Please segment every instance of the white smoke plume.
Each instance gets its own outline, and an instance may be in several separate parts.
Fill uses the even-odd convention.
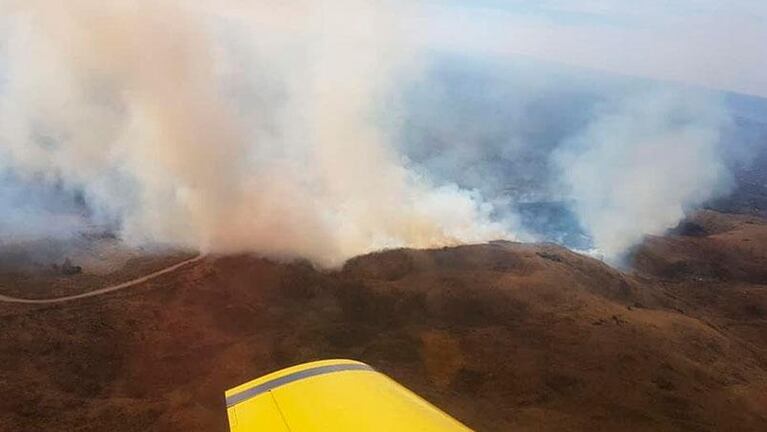
[[[556,240],[580,249],[581,233],[613,263],[649,234],[660,234],[676,224],[686,211],[726,191],[729,180],[719,133],[728,126],[727,109],[712,93],[664,83],[637,83],[598,73],[524,61],[510,68],[502,54],[485,63],[471,55],[492,38],[482,38],[436,67],[429,43],[417,38],[427,19],[414,28],[412,17],[424,17],[417,3],[380,0],[221,0],[206,6],[192,0],[70,0],[65,3],[40,0],[0,0],[0,241],[14,236],[49,236],[74,231],[82,209],[66,209],[68,198],[82,197],[91,219],[109,221],[130,244],[164,243],[211,252],[254,252],[277,258],[305,257],[331,267],[354,255],[386,247],[429,247],[502,238]],[[520,224],[539,203],[573,207],[574,217],[535,216],[529,233]],[[72,196],[59,197],[49,191],[63,191]]]
[[[678,91],[652,91],[624,98],[619,103],[606,105],[583,132],[569,139],[554,157],[574,203],[575,211],[597,248],[609,261],[618,262],[631,247],[641,241],[645,235],[660,235],[677,224],[685,215],[686,210],[696,207],[726,191],[732,181],[720,149],[720,132],[728,121],[727,113],[717,99]]]
[[[449,59],[414,91],[412,109],[401,150],[438,178],[452,180],[463,186],[481,190],[484,198],[496,204],[497,209],[517,213],[522,238],[557,242],[579,250],[589,250],[616,264],[648,234],[660,235],[672,228],[690,211],[727,192],[731,180],[728,159],[755,153],[753,148],[743,146],[743,138],[727,131],[746,132],[733,119],[732,108],[726,103],[725,94],[669,83],[643,80],[519,59],[504,61],[481,59],[473,63],[460,56],[460,62]]]
[[[26,0],[0,3],[3,79],[0,88],[0,167],[21,178],[60,183],[82,192],[93,212],[120,221],[121,235],[127,242],[163,242],[215,252],[252,251],[275,257],[307,257],[323,265],[336,265],[353,255],[384,247],[403,246],[425,247],[512,237],[503,224],[489,221],[493,209],[474,192],[448,185],[437,185],[411,171],[388,143],[389,135],[375,115],[393,81],[418,72],[410,47],[399,38],[397,15],[408,6],[380,1],[222,1],[209,8],[181,0],[73,0],[66,2]]]

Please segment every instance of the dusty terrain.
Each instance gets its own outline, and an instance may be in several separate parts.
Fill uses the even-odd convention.
[[[503,242],[424,251],[396,250],[358,257],[336,272],[318,272],[305,263],[280,264],[249,256],[210,257],[130,289],[62,304],[36,306],[0,304],[0,431],[227,431],[223,390],[274,369],[319,358],[344,357],[362,360],[385,372],[476,429],[484,431],[556,431],[589,430],[656,431],[767,431],[767,221],[758,217],[701,212],[665,237],[650,238],[636,250],[632,270],[620,272],[598,261],[552,245],[529,245]],[[15,289],[6,277],[1,284],[5,295]]]
[[[17,297],[33,299],[42,299],[75,295],[92,291],[108,285],[131,280],[153,272],[196,255],[196,252],[182,251],[158,245],[153,247],[127,247],[111,234],[97,231],[80,234],[71,238],[52,240],[40,240],[7,244],[0,243],[0,294]],[[66,263],[76,271],[67,271]]]

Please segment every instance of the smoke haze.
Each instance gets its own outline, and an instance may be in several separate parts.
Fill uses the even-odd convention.
[[[733,109],[746,98],[733,97],[737,104],[728,103],[724,93],[705,91],[680,85],[605,74],[522,59],[501,62],[481,58],[469,63],[462,57],[444,59],[409,93],[411,110],[400,141],[402,152],[437,179],[455,181],[464,188],[477,188],[497,211],[516,215],[515,231],[521,238],[557,242],[579,250],[591,250],[617,264],[647,234],[659,235],[672,228],[690,211],[731,190],[733,159],[749,159],[757,146],[765,147],[764,107],[748,106],[745,111],[762,119],[746,126],[735,124],[733,111],[742,123],[741,113]]]
[[[220,252],[251,250],[274,256],[304,256],[330,266],[346,258],[376,248],[398,246],[433,246],[511,236],[501,225],[488,220],[489,207],[473,193],[448,185],[434,185],[405,168],[372,117],[374,104],[407,61],[408,47],[399,44],[391,8],[375,2],[291,2],[253,7],[233,1],[215,13],[185,2],[76,1],[64,5],[45,2],[21,2],[5,10],[7,74],[0,105],[4,162],[20,178],[40,177],[82,189],[88,204],[101,213],[120,220],[122,237],[131,242],[156,241]]]
[[[30,0],[4,3],[0,63],[0,172],[4,173],[0,195],[0,237],[13,234],[63,236],[78,230],[77,217],[118,226],[121,237],[132,244],[159,242],[211,252],[254,252],[277,258],[305,257],[331,267],[354,255],[386,247],[432,247],[496,239],[553,240],[578,248],[596,248],[616,260],[647,234],[658,234],[675,225],[685,212],[726,191],[731,181],[721,148],[722,131],[731,125],[723,98],[675,85],[639,82],[527,61],[509,63],[435,53],[417,41],[406,19],[418,5],[381,1],[217,2],[215,8],[177,0],[146,2],[74,0],[64,5]],[[525,213],[529,203],[558,203],[569,212],[564,220]]]
[[[729,186],[729,173],[720,155],[720,132],[728,118],[718,102],[680,93],[648,93],[621,101],[619,106],[604,108],[605,112],[589,124],[584,131],[572,138],[554,156],[577,215],[600,252],[610,259],[616,259],[648,234],[661,235],[684,217],[686,210],[695,208],[726,191]]]

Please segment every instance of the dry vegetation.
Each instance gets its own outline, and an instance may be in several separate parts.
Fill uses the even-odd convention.
[[[164,268],[194,256],[194,252],[176,250],[158,246],[151,248],[128,248],[113,236],[106,234],[94,234],[90,233],[63,240],[44,240],[0,246],[0,293],[8,296],[31,299],[61,297],[83,293],[106,286],[131,280]],[[66,271],[68,266],[77,271]]]
[[[72,430],[77,431],[227,431],[223,390],[266,372],[300,362],[330,357],[361,359],[387,373],[478,430],[762,431],[767,430],[767,260],[767,226],[763,220],[706,212],[668,237],[650,239],[636,251],[636,273],[621,273],[600,262],[552,245],[528,245],[505,242],[434,250],[393,250],[356,258],[336,273],[319,272],[304,263],[279,264],[248,256],[212,257],[138,287],[104,296],[49,306],[0,305],[0,431]]]

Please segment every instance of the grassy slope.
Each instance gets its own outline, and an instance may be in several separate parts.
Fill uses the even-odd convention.
[[[358,257],[337,273],[320,273],[303,264],[285,265],[245,256],[212,258],[130,290],[103,297],[44,307],[0,305],[0,431],[37,430],[126,431],[227,430],[222,390],[269,371],[300,362],[330,357],[348,357],[363,360],[387,373],[478,430],[610,430],[647,431],[718,430],[761,431],[767,429],[767,294],[758,263],[765,257],[767,226],[718,215],[696,235],[651,239],[637,253],[637,274],[622,274],[601,263],[554,246],[501,243],[424,251],[399,250]],[[724,261],[728,271],[709,271]],[[673,267],[679,261],[693,264]]]

